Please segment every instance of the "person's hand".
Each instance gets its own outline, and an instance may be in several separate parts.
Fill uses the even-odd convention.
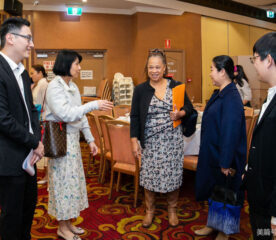
[[[131,139],[132,145],[132,151],[135,158],[138,159],[141,155],[141,148],[139,144],[137,139],[135,138],[136,139]]]
[[[96,145],[94,141],[92,142],[90,142],[89,145],[90,150],[93,156],[95,156],[96,155],[98,151],[98,147]]]
[[[170,117],[172,121],[174,121],[178,120],[184,116],[185,115],[185,111],[182,110],[180,111],[179,112],[176,105],[174,105],[175,110],[170,112]]]
[[[98,101],[99,110],[106,111],[104,110],[109,110],[113,108],[113,103],[107,100],[98,100],[97,103]]]
[[[34,154],[35,154],[41,158],[44,156],[44,146],[42,142],[40,141],[39,140],[39,144],[37,148],[33,150]]]
[[[41,159],[38,155],[34,153],[30,161],[30,165],[32,165],[32,166]]]
[[[231,169],[229,168],[225,169],[227,168],[221,168],[221,172],[227,176],[230,174],[231,174]]]
[[[271,224],[271,228],[273,237],[273,240],[276,240],[276,225]]]

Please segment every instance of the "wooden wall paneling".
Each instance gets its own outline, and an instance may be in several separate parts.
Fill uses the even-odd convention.
[[[78,79],[74,79],[74,81],[77,85],[82,95],[84,91],[84,87],[96,87],[97,90],[99,84],[101,80],[105,78],[105,71],[106,67],[105,54],[106,50],[102,49],[85,50],[81,49],[75,49],[78,53],[82,55],[83,59],[81,63],[81,71],[84,70],[93,70],[93,79],[91,80],[86,80],[80,79],[79,75]],[[59,49],[36,49],[35,59],[35,63],[43,65],[45,61],[55,61]],[[47,54],[47,57],[39,58],[38,59],[37,54]],[[46,70],[48,74],[52,74],[52,69],[46,69]],[[101,55],[104,57],[99,57],[99,55]],[[96,55],[97,57],[94,56]]]

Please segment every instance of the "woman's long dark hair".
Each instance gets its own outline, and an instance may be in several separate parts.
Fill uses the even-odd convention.
[[[218,71],[222,71],[220,70],[224,69],[230,79],[233,81],[235,77],[234,74],[234,63],[231,57],[230,57],[226,55],[221,55],[213,58],[213,62]]]
[[[242,87],[244,84],[242,80],[243,79],[245,79],[248,83],[248,79],[244,71],[242,66],[240,65],[236,65],[238,75],[237,73],[237,76],[235,76],[235,80],[240,87]]]

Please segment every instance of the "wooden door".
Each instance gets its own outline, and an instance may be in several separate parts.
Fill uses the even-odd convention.
[[[168,75],[173,78],[173,79],[181,82],[186,83],[185,63],[185,54],[184,50],[178,50],[168,49],[164,49],[165,53],[166,53],[168,70]]]

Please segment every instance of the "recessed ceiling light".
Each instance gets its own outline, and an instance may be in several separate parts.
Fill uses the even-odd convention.
[[[87,2],[87,0],[82,0],[82,2]]]

